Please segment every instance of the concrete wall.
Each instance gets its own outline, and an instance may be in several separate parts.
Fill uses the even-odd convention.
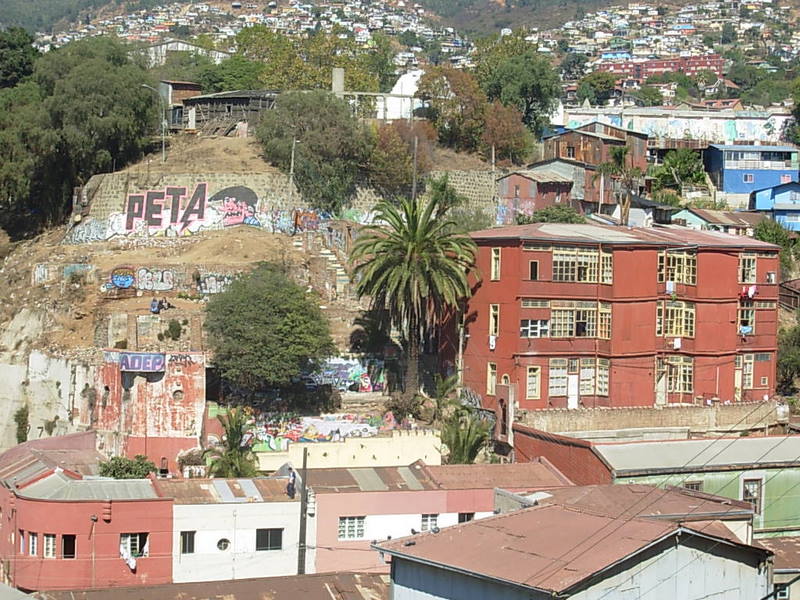
[[[175,505],[173,509],[173,583],[295,575],[297,570],[298,529],[300,502],[275,502]],[[256,529],[283,529],[282,550],[256,551]],[[195,531],[194,554],[181,554],[181,531]],[[306,557],[307,573],[314,573],[315,551],[311,542]],[[308,540],[314,540],[316,535],[316,519],[310,518],[307,522]],[[228,550],[220,550],[216,544],[223,538],[231,541]]]
[[[303,449],[308,448],[308,468],[348,468],[390,466],[406,466],[420,459],[428,465],[441,465],[441,441],[438,432],[430,430],[397,430],[388,435],[375,437],[358,437],[346,438],[339,442],[311,443],[291,443],[286,452],[257,452],[260,471],[275,471],[288,462],[298,466],[302,464]]]
[[[532,411],[524,411],[520,416],[523,424],[539,430],[553,432],[572,432],[620,429],[663,428],[685,427],[693,431],[721,431],[730,429],[737,431],[761,428],[775,424],[777,420],[777,405],[775,401],[766,402],[726,404],[717,403],[712,406],[692,405],[667,406],[661,409],[649,407],[631,407],[584,409],[569,410],[565,409],[547,409]]]

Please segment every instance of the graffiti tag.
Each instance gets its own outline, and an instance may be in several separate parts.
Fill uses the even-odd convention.
[[[198,292],[205,294],[212,294],[221,293],[225,291],[233,280],[233,276],[210,273],[201,276],[198,282]]]
[[[160,270],[153,270],[143,267],[138,269],[137,274],[137,288],[141,290],[154,291],[162,291],[173,290],[175,283],[175,275],[173,271],[168,269]]]
[[[153,372],[160,372],[165,370],[165,355],[153,353],[120,353],[120,371]]]
[[[128,289],[134,286],[135,282],[135,277],[133,267],[123,266],[122,267],[118,267],[113,270],[110,275],[110,282],[112,286],[121,289]]]

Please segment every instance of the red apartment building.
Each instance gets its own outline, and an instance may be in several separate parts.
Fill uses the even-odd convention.
[[[724,401],[757,400],[775,393],[778,249],[773,245],[744,237],[671,226],[648,228],[622,228],[597,225],[536,224],[492,229],[471,233],[478,247],[474,290],[465,314],[463,353],[463,383],[482,397],[485,408],[495,408],[497,384],[511,384],[520,408],[620,406],[646,406],[705,401],[716,397]],[[446,342],[449,350],[455,356],[457,343]]]
[[[571,195],[573,180],[554,172],[545,170],[539,171],[520,170],[504,175],[497,180],[501,222],[511,224],[516,222],[516,217],[520,215],[531,215],[534,211],[551,206],[561,204],[572,207],[582,213],[582,208],[579,200]]]
[[[622,77],[644,80],[652,76],[670,72],[681,72],[691,77],[703,71],[711,71],[721,79],[725,60],[717,54],[697,56],[660,59],[638,60],[629,60],[618,62],[605,62],[596,64],[596,70],[606,71]]]

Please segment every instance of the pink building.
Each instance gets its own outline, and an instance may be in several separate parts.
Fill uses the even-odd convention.
[[[313,505],[317,521],[316,572],[342,571],[387,572],[388,567],[370,547],[371,543],[486,517],[494,514],[494,488],[499,487],[513,491],[533,491],[573,484],[545,459],[528,463],[505,464],[428,466],[419,461],[407,467],[388,467],[341,469],[310,469],[307,478],[312,491]]]

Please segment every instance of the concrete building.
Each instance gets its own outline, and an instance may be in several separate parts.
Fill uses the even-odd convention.
[[[591,511],[547,504],[493,517],[478,523],[468,523],[372,545],[391,561],[391,591],[393,600],[470,600],[474,599],[525,600],[559,597],[583,600],[629,597],[677,598],[699,600],[712,597],[763,598],[771,589],[770,551],[743,543],[720,521],[681,524],[640,517],[620,521]]]
[[[682,72],[689,76],[693,76],[703,71],[712,71],[716,76],[721,78],[725,60],[718,54],[710,54],[695,56],[642,60],[629,60],[600,62],[595,65],[596,70],[608,72],[619,76],[645,80],[652,76],[675,72]]]
[[[780,223],[787,229],[794,231],[800,231],[800,183],[794,181],[785,183],[750,192],[749,209],[769,216],[774,220]]]
[[[705,167],[712,182],[718,191],[718,199],[723,199],[732,207],[745,207],[749,204],[750,194],[754,191],[787,183],[798,181],[798,170],[800,166],[798,159],[798,148],[791,146],[763,146],[721,145],[715,144],[709,146],[704,157]]]
[[[506,224],[514,224],[518,216],[529,216],[535,211],[544,208],[558,205],[569,206],[582,213],[582,207],[578,200],[572,198],[571,191],[574,182],[570,179],[551,171],[534,171],[520,170],[504,175],[498,179],[498,201],[503,207],[501,213]]]
[[[613,483],[620,484],[641,484],[661,487],[676,486],[748,503],[754,507],[753,531],[756,538],[796,534],[800,527],[800,517],[795,510],[800,496],[800,436],[739,437],[687,440],[666,440],[639,442],[591,442],[570,437],[543,432],[517,424],[514,428],[514,444],[518,461],[533,456],[546,458],[568,477],[580,485]]]
[[[371,541],[404,536],[417,531],[426,531],[492,515],[494,508],[494,487],[499,486],[517,491],[542,489],[570,485],[570,481],[564,477],[545,460],[524,464],[511,464],[428,466],[419,462],[406,467],[351,469],[309,469],[307,480],[313,492],[317,524],[316,571],[354,570],[364,572],[386,572],[387,566],[376,554],[369,551]]]
[[[241,579],[290,575],[297,573],[300,511],[300,496],[288,497],[286,477],[277,478],[158,480],[153,483],[159,496],[174,499],[172,542],[172,579],[174,583]],[[312,542],[306,554],[307,572],[314,572],[315,552]],[[307,533],[309,540],[315,540],[316,520],[309,517]]]
[[[470,234],[478,247],[473,279],[476,289],[466,305],[463,350],[463,383],[481,397],[485,408],[498,406],[497,384],[510,384],[520,408],[627,406],[658,406],[719,398],[731,401],[761,399],[774,394],[776,361],[778,247],[748,238],[671,226],[624,229],[599,225],[536,224],[483,230]],[[441,351],[458,363],[458,336],[453,328]]]

